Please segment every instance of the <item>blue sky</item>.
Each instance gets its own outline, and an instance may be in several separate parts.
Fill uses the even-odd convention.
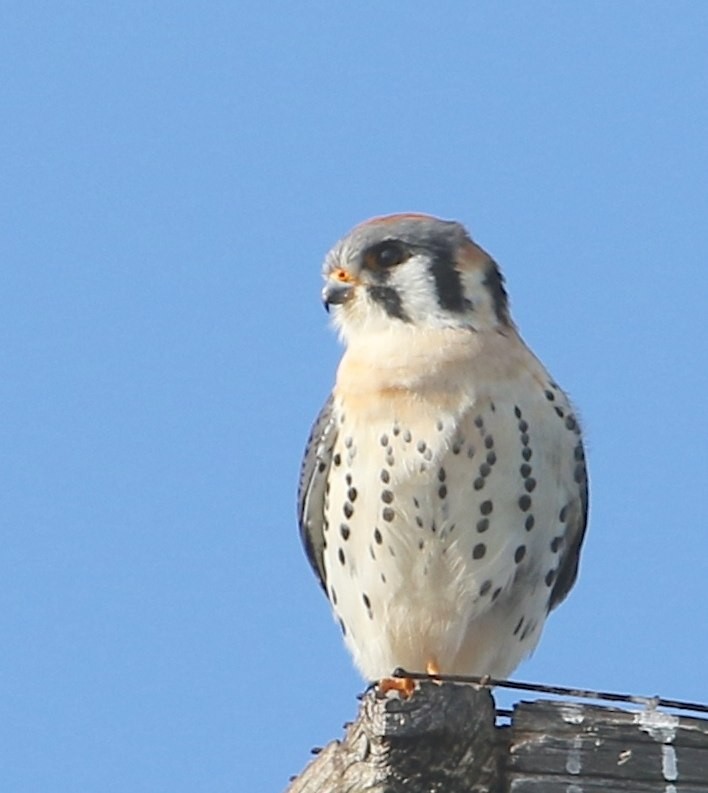
[[[0,525],[0,789],[9,793],[279,791],[307,762],[309,749],[340,735],[362,687],[298,543],[294,501],[299,462],[309,426],[331,386],[340,350],[320,304],[320,263],[327,249],[354,224],[375,214],[415,209],[462,221],[505,270],[516,320],[525,337],[576,401],[586,428],[592,492],[591,525],[577,589],[549,621],[541,645],[516,678],[706,701],[708,535],[705,528],[708,268],[708,5],[702,2],[372,3],[8,2],[0,9]]]

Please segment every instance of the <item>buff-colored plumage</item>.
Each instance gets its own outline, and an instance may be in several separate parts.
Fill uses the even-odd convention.
[[[469,239],[461,226],[425,216],[391,216],[359,226],[330,252],[325,263],[325,296],[347,348],[338,370],[334,390],[313,430],[303,466],[300,497],[301,532],[312,563],[324,587],[358,667],[369,680],[388,676],[397,666],[419,672],[431,667],[445,673],[507,676],[538,642],[547,613],[566,595],[573,582],[586,521],[587,484],[580,430],[566,396],[522,341],[510,319],[502,280],[494,261]]]

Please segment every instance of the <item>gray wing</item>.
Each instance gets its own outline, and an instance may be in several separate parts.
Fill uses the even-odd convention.
[[[298,517],[300,536],[309,561],[323,588],[326,592],[326,578],[323,559],[324,544],[324,505],[326,485],[337,435],[337,430],[333,413],[333,399],[331,395],[320,412],[313,426],[307,443],[301,468],[298,492]]]
[[[575,480],[578,485],[578,497],[568,505],[570,512],[567,519],[564,548],[559,566],[555,583],[551,592],[549,603],[549,611],[561,603],[569,593],[577,578],[580,552],[586,531],[588,516],[588,479],[582,442],[578,441],[575,451]]]

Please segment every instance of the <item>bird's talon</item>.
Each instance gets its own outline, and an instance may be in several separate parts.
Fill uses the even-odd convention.
[[[378,683],[377,689],[380,695],[384,696],[390,691],[398,691],[403,699],[410,699],[416,688],[416,683],[412,678],[399,677],[383,678]]]

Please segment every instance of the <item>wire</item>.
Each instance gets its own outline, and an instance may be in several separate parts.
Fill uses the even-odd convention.
[[[708,714],[708,704],[669,699],[657,696],[653,697],[591,690],[516,681],[495,679],[488,676],[473,676],[415,673],[398,668],[394,671],[393,676],[417,680],[424,680],[468,684],[489,688],[496,687],[584,699],[629,703],[642,706],[649,709],[654,709],[662,707]]]

